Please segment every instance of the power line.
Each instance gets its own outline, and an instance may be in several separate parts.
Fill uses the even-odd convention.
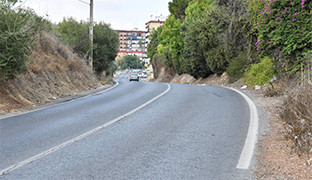
[[[77,0],[85,4],[90,5],[90,4],[84,1],[80,0]]]

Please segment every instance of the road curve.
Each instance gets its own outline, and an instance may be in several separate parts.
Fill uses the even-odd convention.
[[[1,176],[0,179],[192,179],[252,179],[252,170],[240,170],[236,168],[247,134],[249,121],[249,108],[243,97],[231,90],[219,87],[194,85],[172,84],[169,92],[144,108],[107,127],[35,161],[22,166]],[[4,169],[50,149],[121,116],[147,102],[167,90],[167,84],[144,82],[128,82],[125,74],[115,80],[121,83],[110,91],[56,106],[33,112],[0,120],[0,141],[1,145],[0,170]]]

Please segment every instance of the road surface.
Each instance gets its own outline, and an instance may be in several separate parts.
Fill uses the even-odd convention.
[[[250,114],[248,105],[243,97],[234,91],[225,88],[210,86],[154,83],[150,82],[129,82],[126,74],[122,74],[115,80],[120,83],[111,90],[62,104],[32,112],[11,117],[0,119],[0,140],[1,146],[0,153],[0,179],[252,179],[252,169],[242,170],[236,168],[247,136]]]

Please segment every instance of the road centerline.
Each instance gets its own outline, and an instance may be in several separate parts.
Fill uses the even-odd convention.
[[[73,138],[61,144],[51,148],[43,152],[29,158],[23,161],[19,162],[4,169],[0,171],[0,176],[8,173],[25,165],[35,161],[41,158],[46,156],[51,153],[61,149],[73,143],[85,138],[90,135],[93,134],[98,131],[115,123],[136,112],[140,110],[158,99],[168,93],[171,89],[171,85],[167,84],[168,88],[163,92],[157,96],[148,101],[134,109],[110,121],[87,132],[79,136]]]

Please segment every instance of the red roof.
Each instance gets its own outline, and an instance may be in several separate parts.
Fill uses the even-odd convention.
[[[157,20],[159,21],[150,21],[144,24],[146,25],[152,23],[161,23],[161,24],[165,22],[166,21],[161,21]]]
[[[139,33],[146,33],[146,31],[142,31],[130,30],[117,30],[115,31],[122,32],[129,32],[134,33],[132,32]]]
[[[138,50],[134,51],[118,51],[118,53],[144,53],[145,54],[147,52],[143,51],[139,51]]]

